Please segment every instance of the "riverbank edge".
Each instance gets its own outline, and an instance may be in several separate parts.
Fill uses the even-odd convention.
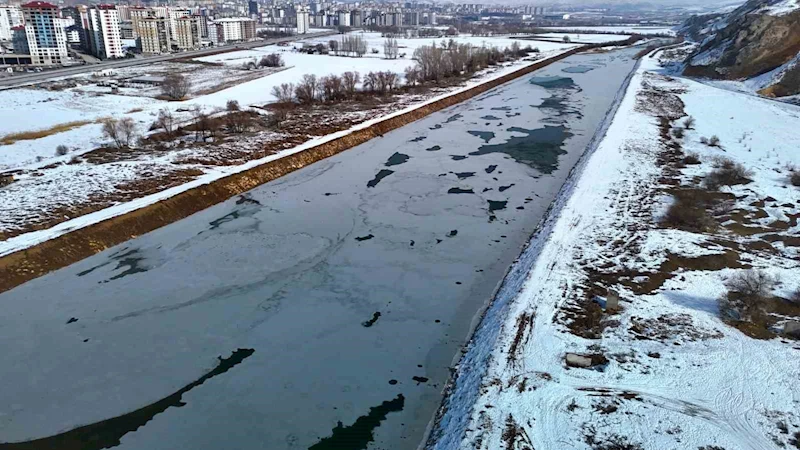
[[[551,231],[572,194],[594,152],[603,140],[624,98],[629,94],[630,84],[641,64],[640,58],[625,79],[616,94],[613,102],[583,153],[570,171],[554,200],[545,212],[540,222],[520,251],[520,255],[507,270],[484,309],[473,320],[474,326],[468,335],[465,352],[455,358],[453,371],[443,390],[443,398],[419,445],[417,450],[458,450],[477,397],[477,392],[488,366],[488,361],[508,305],[520,291],[530,271],[548,240]]]
[[[363,128],[354,130],[340,137],[187,190],[149,205],[81,228],[0,257],[0,293],[7,291],[50,272],[68,266],[111,247],[175,222],[314,163],[335,155],[434,113],[467,100],[494,88],[575,54],[599,46],[585,46],[571,49],[542,61],[536,62],[512,72],[397,115],[388,117]]]

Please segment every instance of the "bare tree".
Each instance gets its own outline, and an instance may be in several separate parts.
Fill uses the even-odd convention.
[[[378,86],[378,74],[375,72],[370,72],[365,75],[363,83],[364,90],[371,92],[375,92]]]
[[[111,118],[103,120],[102,132],[104,138],[111,139],[117,148],[130,147],[130,145],[135,139],[138,133],[136,123],[130,118],[117,119]]]
[[[332,102],[343,99],[345,95],[344,86],[341,77],[334,75],[329,75],[321,78],[318,87],[320,99],[326,102]]]
[[[174,129],[175,120],[170,110],[166,108],[164,108],[159,111],[156,121],[157,126],[162,129],[168,136],[172,136]]]
[[[180,100],[184,98],[188,95],[191,86],[189,80],[181,74],[177,73],[171,73],[165,77],[164,81],[161,87],[162,89],[162,93],[171,100]]]
[[[118,120],[113,118],[107,118],[102,121],[102,131],[104,139],[111,139],[116,147],[121,147],[122,145],[117,132],[117,126]]]
[[[407,84],[411,86],[416,85],[419,80],[419,71],[417,67],[412,66],[405,68],[405,79]]]
[[[118,135],[120,140],[125,147],[130,147],[136,140],[138,136],[138,131],[137,126],[134,120],[130,117],[126,117],[119,120],[118,125]]]
[[[286,104],[294,102],[294,96],[295,88],[292,83],[284,83],[277,86],[273,86],[272,95],[277,98],[278,103],[286,103]]]
[[[345,92],[348,97],[352,97],[355,95],[358,83],[360,82],[360,74],[355,71],[349,71],[342,74],[342,80],[344,87]]]
[[[384,54],[385,58],[390,59],[397,59],[399,53],[399,49],[398,42],[395,38],[389,38],[385,39],[384,46]]]
[[[198,140],[204,140],[207,133],[211,132],[212,130],[211,120],[209,116],[201,107],[197,106],[191,111],[194,119],[195,139]]]
[[[298,101],[305,104],[312,103],[315,101],[318,88],[318,80],[316,76],[312,74],[305,74],[302,79],[295,89],[295,95]]]
[[[338,55],[339,46],[339,42],[335,40],[330,40],[328,44],[329,44],[330,53],[331,51],[334,55]]]
[[[391,92],[396,89],[399,83],[399,78],[397,74],[389,71],[383,71],[377,73],[377,88],[376,90],[382,94],[386,94]]]

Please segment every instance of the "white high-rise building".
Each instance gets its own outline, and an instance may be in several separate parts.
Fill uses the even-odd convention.
[[[217,38],[220,43],[229,42],[237,42],[253,40],[256,37],[255,24],[254,20],[247,18],[225,18],[214,21],[217,28]]]
[[[34,1],[22,5],[22,11],[28,45],[33,65],[62,65],[68,60],[67,40],[63,21],[60,17],[58,6],[42,1]]]
[[[297,8],[297,34],[304,34],[308,33],[310,26],[310,22],[309,13],[308,9],[304,7]]]
[[[183,17],[187,17],[191,15],[191,12],[186,9],[173,8],[171,7],[167,9],[167,17],[169,18],[170,28],[170,32],[172,36],[177,36],[177,20]]]
[[[106,59],[123,58],[125,55],[122,49],[119,13],[114,5],[99,5],[91,7],[88,11],[88,23],[89,47],[92,54],[101,59]]]
[[[140,18],[133,23],[138,23],[138,31],[139,35],[137,43],[142,52],[146,54],[157,54],[170,53],[172,48],[172,38],[170,32],[169,20],[167,18],[155,17]]]
[[[0,41],[11,41],[13,38],[13,33],[12,28],[19,26],[23,24],[22,13],[18,6],[0,5]]]
[[[339,11],[338,14],[338,25],[341,26],[351,26],[351,22],[350,21],[351,17],[349,11]]]

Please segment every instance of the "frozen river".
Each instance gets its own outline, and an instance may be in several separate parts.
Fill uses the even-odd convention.
[[[0,295],[0,346],[4,362],[0,369],[0,443],[0,449],[23,448],[96,449],[118,445],[124,449],[394,449],[415,449],[441,399],[441,391],[475,318],[530,235],[594,133],[634,64],[632,49],[607,53],[576,55],[211,208]]]

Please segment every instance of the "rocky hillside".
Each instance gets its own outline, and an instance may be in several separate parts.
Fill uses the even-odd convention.
[[[685,75],[730,80],[748,80],[748,86],[764,95],[780,97],[800,94],[800,0],[750,0],[740,7],[725,15],[695,17],[686,22],[684,33],[701,44],[688,60],[685,71]]]

